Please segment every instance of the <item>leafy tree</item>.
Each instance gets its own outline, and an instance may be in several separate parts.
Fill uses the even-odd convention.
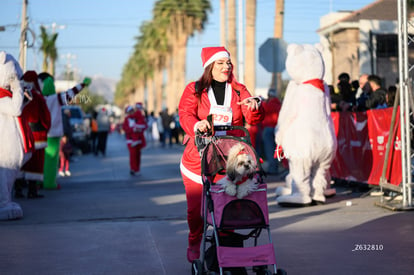
[[[41,32],[40,37],[41,41],[40,50],[42,52],[43,56],[42,70],[45,72],[49,72],[53,77],[55,74],[55,63],[58,57],[58,52],[56,46],[56,42],[58,35],[58,33],[49,34],[44,26],[40,27]]]

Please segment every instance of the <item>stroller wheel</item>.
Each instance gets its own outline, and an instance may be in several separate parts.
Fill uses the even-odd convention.
[[[204,274],[203,265],[199,259],[192,261],[192,275],[202,275]]]
[[[281,269],[277,269],[277,274],[275,275],[287,275],[287,272],[285,270]]]

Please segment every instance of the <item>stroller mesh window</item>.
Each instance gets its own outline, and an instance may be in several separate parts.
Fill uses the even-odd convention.
[[[222,218],[220,227],[224,229],[229,228],[241,228],[262,227],[266,227],[265,219],[263,213],[260,208],[256,202],[249,200],[241,199],[232,201],[225,206],[223,210]]]

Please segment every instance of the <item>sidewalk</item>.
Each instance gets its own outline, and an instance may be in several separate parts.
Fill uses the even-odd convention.
[[[59,178],[62,190],[40,190],[46,198],[36,200],[22,199],[16,200],[23,207],[24,219],[0,223],[0,273],[8,275],[23,274],[98,274],[191,274],[190,266],[186,259],[187,233],[185,194],[179,171],[179,162],[183,147],[164,148],[150,147],[144,150],[142,160],[142,176],[129,176],[128,154],[123,136],[111,133],[108,142],[107,157],[89,155],[77,156],[71,167],[72,177]],[[268,184],[268,196],[271,232],[278,265],[291,275],[300,274],[346,275],[351,274],[412,274],[414,267],[414,212],[394,212],[374,206],[379,197],[361,197],[362,192],[337,185],[337,196],[329,198],[326,205],[301,208],[282,208],[275,204],[274,189],[283,183],[273,175],[265,179]],[[367,250],[368,245],[372,245],[375,249]],[[353,204],[347,207],[349,200]]]

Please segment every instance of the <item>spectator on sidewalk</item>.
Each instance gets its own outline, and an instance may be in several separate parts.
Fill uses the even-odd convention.
[[[390,85],[392,86],[389,86],[387,91],[386,94],[386,102],[388,107],[392,107],[394,106],[395,96],[396,98],[397,87],[394,85]]]
[[[94,155],[95,154],[96,156],[97,152],[97,144],[98,130],[97,117],[97,113],[95,110],[92,112],[91,123],[91,133],[90,137],[91,141],[91,149]]]
[[[274,157],[274,153],[276,148],[275,139],[275,128],[277,124],[279,114],[281,107],[281,101],[277,98],[275,89],[269,89],[268,94],[268,99],[262,102],[265,116],[262,122],[263,129],[262,134],[262,138],[263,142],[265,159],[266,161],[264,165],[265,171],[270,174],[278,174],[278,163]]]
[[[70,156],[72,152],[72,146],[67,136],[65,135],[61,138],[60,143],[59,155],[60,165],[59,172],[59,176],[63,177],[64,176],[71,176],[71,173],[69,169],[70,157]]]
[[[169,146],[171,147],[172,145],[172,132],[171,125],[170,125],[173,120],[172,121],[172,116],[168,113],[168,109],[166,107],[161,113],[162,123],[164,131],[162,146],[164,147],[168,141]]]
[[[385,108],[387,107],[386,100],[386,92],[382,87],[381,82],[382,82],[380,77],[376,75],[371,75],[368,77],[368,81],[372,91],[369,96],[366,100],[365,105],[366,109],[372,109]]]
[[[106,154],[106,150],[107,140],[109,132],[111,129],[110,120],[108,112],[108,110],[104,107],[98,111],[96,122],[97,121],[98,130],[97,135],[97,148],[94,155],[98,155],[100,152],[104,157]]]
[[[367,74],[362,74],[359,79],[359,87],[356,94],[356,99],[357,111],[365,111],[366,107],[365,103],[366,101],[369,97],[371,92],[371,88],[369,83],[368,80],[369,75]]]

